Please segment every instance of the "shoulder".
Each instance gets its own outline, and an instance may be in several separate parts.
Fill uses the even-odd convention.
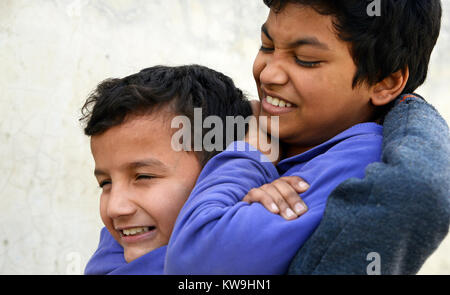
[[[364,123],[353,126],[336,137],[336,142],[324,153],[311,162],[324,162],[328,165],[339,167],[345,167],[352,168],[363,171],[367,165],[373,162],[379,162],[381,158],[383,139],[383,126],[373,123]]]
[[[365,177],[365,172],[368,165],[381,160],[382,141],[383,141],[381,125],[372,124],[356,125],[342,133],[329,142],[325,150],[321,153],[315,156],[302,166],[298,166],[299,168],[294,174],[303,178],[311,185],[310,192],[317,188],[324,196],[328,196],[335,187],[344,181],[351,178],[356,178],[361,179]]]
[[[341,133],[340,135],[336,137],[336,143],[330,148],[328,152],[334,153],[340,151],[350,153],[358,152],[363,153],[370,153],[377,152],[381,151],[383,139],[383,126],[379,125],[375,123],[362,123],[354,126]]]
[[[414,94],[407,94],[398,98],[393,108],[386,116],[384,123],[383,151],[382,156],[384,177],[379,176],[379,180],[398,194],[410,197],[414,196],[415,202],[427,211],[439,216],[449,216],[450,212],[449,198],[450,192],[450,133],[446,122],[435,108],[421,97]],[[444,210],[446,214],[435,214],[437,210]]]

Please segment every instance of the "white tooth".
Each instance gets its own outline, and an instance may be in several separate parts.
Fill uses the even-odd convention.
[[[278,98],[274,98],[272,101],[272,105],[277,106],[278,106],[279,102],[279,99]]]
[[[135,227],[137,228],[124,229],[123,231],[124,235],[134,235],[138,233],[150,231],[148,227]]]
[[[290,103],[286,103],[286,107],[291,107],[293,105]]]
[[[285,107],[286,104],[285,101],[280,100],[279,105],[279,107]]]
[[[271,96],[267,96],[266,98],[267,102],[272,103],[273,99]]]

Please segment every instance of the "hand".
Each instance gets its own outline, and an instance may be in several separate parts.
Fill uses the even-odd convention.
[[[264,130],[259,125],[261,107],[261,103],[256,100],[251,100],[250,103],[252,108],[253,116],[257,119],[250,121],[249,130],[245,137],[245,141],[252,146],[258,149],[262,153],[275,165],[279,162],[281,151],[279,141],[278,139],[274,142],[271,141],[272,135],[270,135]],[[262,141],[261,136],[265,136],[266,140]]]
[[[275,180],[271,183],[265,184],[258,188],[251,189],[242,201],[250,203],[259,202],[268,210],[275,214],[279,214],[287,220],[292,220],[304,214],[308,209],[306,205],[300,197],[299,194],[304,192],[310,187],[302,178],[295,176],[286,176]]]

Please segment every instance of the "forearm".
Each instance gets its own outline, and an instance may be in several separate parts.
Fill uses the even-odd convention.
[[[260,224],[264,221],[254,216],[255,214],[270,215],[260,204],[250,205],[244,202],[240,202],[250,189],[258,187],[279,177],[278,173],[272,163],[260,161],[262,154],[256,151],[252,152],[234,152],[231,145],[227,150],[212,158],[203,169],[193,191],[180,213],[174,228],[168,247],[165,266],[165,274],[208,274],[221,273],[231,271],[227,266],[235,264],[237,270],[242,261],[231,262],[235,259],[244,256],[244,252],[251,247],[248,242],[253,231],[265,231]]]

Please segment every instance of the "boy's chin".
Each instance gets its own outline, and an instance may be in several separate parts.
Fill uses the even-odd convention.
[[[280,141],[287,140],[291,138],[292,133],[296,131],[295,125],[294,127],[293,127],[289,120],[278,118],[278,120],[276,121],[272,121],[269,116],[268,119],[259,121],[259,127],[263,133],[270,137],[279,138]]]
[[[140,257],[141,257],[155,249],[155,247],[150,248],[140,247],[125,247],[124,250],[124,257],[127,263],[129,263],[135,260]]]

